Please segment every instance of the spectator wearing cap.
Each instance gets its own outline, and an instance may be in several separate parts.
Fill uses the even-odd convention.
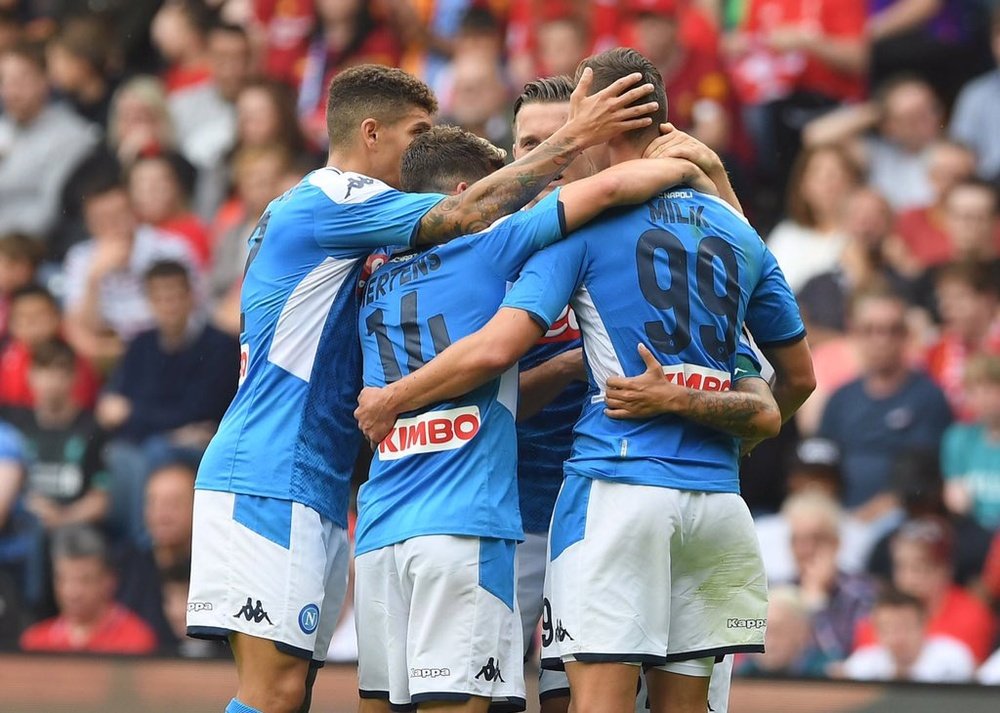
[[[927,613],[927,634],[947,636],[967,645],[977,662],[982,662],[992,651],[997,628],[996,618],[987,605],[954,582],[953,568],[954,534],[948,522],[939,518],[925,517],[907,521],[893,537],[891,543],[892,585],[900,591],[917,599]],[[878,642],[877,633],[870,619],[859,624],[855,643],[857,649]]]
[[[856,680],[895,680],[931,683],[958,683],[970,681],[975,670],[975,661],[969,648],[962,643],[948,636],[933,634],[928,625],[927,611],[922,601],[916,597],[890,589],[880,595],[876,602],[872,617],[876,642],[861,647],[850,656],[839,670],[842,676]]]
[[[72,526],[55,534],[52,546],[53,574],[58,615],[29,627],[21,636],[20,645],[24,651],[147,654],[155,650],[156,640],[151,629],[133,613],[113,600],[116,575],[110,562],[107,544],[99,531],[87,526]]]
[[[210,260],[211,248],[207,227],[190,207],[197,177],[196,168],[177,152],[164,152],[140,157],[129,167],[127,180],[130,200],[137,220],[162,232],[171,234],[183,240],[197,261],[199,268],[204,269]]]
[[[680,129],[691,133],[721,155],[731,155],[734,148],[732,139],[737,125],[737,106],[718,53],[691,44],[682,29],[683,3],[678,0],[629,0],[630,28],[638,49],[656,66],[663,79],[668,102],[667,113],[670,122]]]
[[[793,551],[789,512],[785,509],[804,496],[818,496],[806,502],[833,501],[833,508],[825,508],[824,515],[836,510],[837,531],[835,535],[840,545],[837,551],[836,567],[840,571],[852,574],[862,572],[872,544],[867,527],[837,507],[843,486],[841,473],[839,448],[831,441],[819,438],[807,438],[798,443],[787,465],[786,496],[780,513],[755,518],[755,524],[769,583],[795,581],[798,571]]]
[[[892,575],[891,544],[896,533],[906,521],[929,517],[947,520],[954,536],[953,565],[955,582],[961,586],[972,586],[981,576],[990,546],[991,533],[969,516],[949,511],[945,504],[939,454],[935,449],[926,447],[905,450],[894,459],[890,479],[890,489],[900,504],[902,511],[892,517],[898,519],[887,534],[883,535],[871,550],[866,569],[871,575],[888,582]]]
[[[899,504],[888,488],[893,459],[905,449],[938,444],[951,419],[950,408],[944,395],[929,377],[910,368],[906,361],[907,303],[896,294],[883,289],[872,289],[855,295],[849,314],[850,328],[857,340],[862,376],[837,390],[827,402],[818,431],[819,436],[833,441],[840,447],[845,488],[842,503],[859,518],[884,532],[885,523],[878,522],[893,512]]]
[[[4,107],[0,119],[0,233],[21,232],[44,240],[55,227],[59,216],[62,187],[73,170],[88,154],[98,141],[97,130],[64,105],[50,102],[50,88],[46,74],[44,53],[40,48],[22,44],[7,50],[0,56],[0,101]]]
[[[192,276],[185,264],[167,260],[154,263],[144,275],[144,287],[156,327],[138,334],[130,342],[96,407],[98,422],[115,437],[107,453],[112,473],[115,521],[135,540],[143,538],[142,501],[145,479],[153,464],[162,457],[187,457],[197,461],[215,431],[237,388],[239,349],[237,340],[208,324],[197,306]]]
[[[980,525],[991,531],[1000,531],[1000,354],[978,356],[969,362],[964,375],[970,409],[973,419],[970,423],[952,425],[945,434],[942,446],[942,465],[945,478],[945,499],[951,511],[961,514],[971,514]]]

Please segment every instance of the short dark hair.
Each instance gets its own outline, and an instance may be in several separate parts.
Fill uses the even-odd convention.
[[[203,37],[206,36],[216,19],[216,13],[202,0],[168,0],[168,2],[164,3],[164,7],[173,6],[180,10],[192,28]]]
[[[107,165],[101,170],[97,170],[87,178],[80,190],[80,205],[85,207],[88,202],[95,198],[101,197],[113,192],[121,191],[127,194],[127,188],[120,172]]]
[[[171,150],[166,150],[140,154],[128,169],[129,179],[136,167],[143,163],[156,162],[162,162],[168,167],[175,178],[185,200],[190,200],[194,193],[198,179],[197,169],[181,153]]]
[[[497,17],[489,8],[476,5],[472,5],[462,16],[459,23],[458,34],[466,36],[471,35],[499,35],[503,29]]]
[[[243,26],[225,21],[218,20],[213,22],[210,28],[210,34],[218,33],[238,35],[244,40],[249,41],[249,36],[246,30]]]
[[[10,298],[10,303],[11,307],[19,301],[24,299],[28,299],[33,297],[42,299],[50,304],[53,309],[59,313],[60,307],[59,303],[52,293],[43,286],[36,284],[31,284],[22,287],[14,291]]]
[[[913,595],[908,594],[890,586],[886,586],[880,590],[876,597],[874,604],[874,608],[900,608],[905,607],[912,608],[917,611],[923,617],[926,613],[926,609],[922,601]]]
[[[554,76],[536,79],[525,84],[522,93],[516,98],[513,108],[513,115],[515,120],[521,108],[526,104],[545,103],[562,103],[569,102],[574,88],[571,78],[565,75],[558,75]]]
[[[61,47],[75,57],[82,60],[90,66],[91,70],[99,74],[108,74],[120,64],[119,50],[116,36],[108,26],[107,22],[99,16],[80,16],[68,19],[58,33],[49,40],[49,45]]]
[[[327,124],[330,146],[334,148],[349,145],[359,124],[368,117],[389,124],[394,122],[404,107],[412,106],[424,109],[430,114],[436,112],[438,105],[433,93],[425,83],[400,69],[371,64],[364,64],[344,70],[330,82],[327,105]]]
[[[985,295],[1000,296],[1000,285],[997,284],[995,272],[990,264],[968,261],[962,261],[944,264],[935,275],[934,283],[936,287],[948,282],[957,282],[967,286],[978,295]]]
[[[35,66],[38,71],[45,74],[47,69],[47,64],[44,47],[41,43],[29,40],[22,40],[3,51],[3,56],[15,56],[25,60]]]
[[[857,290],[849,296],[847,313],[851,319],[856,318],[858,312],[862,305],[870,301],[886,301],[898,303],[905,311],[909,304],[906,298],[885,281],[876,281],[871,286]]]
[[[144,274],[144,284],[149,285],[153,280],[165,278],[179,278],[183,280],[189,288],[191,285],[191,277],[188,268],[183,264],[175,260],[160,260],[155,262],[148,268]]]
[[[667,99],[662,78],[655,66],[642,54],[631,48],[618,47],[587,58],[581,61],[576,70],[575,83],[578,83],[584,70],[588,67],[593,70],[593,82],[590,93],[595,93],[608,87],[616,81],[633,73],[643,74],[640,84],[652,84],[654,88],[653,93],[636,101],[633,106],[652,101],[658,102],[658,108],[651,116],[653,121],[650,126],[630,131],[622,135],[627,139],[637,143],[643,140],[650,140],[659,134],[659,125],[667,120]]]
[[[490,174],[504,165],[506,153],[481,137],[454,126],[437,126],[414,138],[402,158],[401,177],[401,189],[408,192],[451,192],[459,182],[473,183]]]
[[[106,538],[98,529],[90,525],[69,525],[60,528],[53,532],[52,537],[51,552],[53,560],[66,559],[98,558],[106,568],[111,569],[110,552]]]
[[[55,337],[34,347],[31,357],[31,366],[37,368],[58,368],[64,371],[71,372],[75,371],[76,365],[76,354],[67,342],[59,337]]]

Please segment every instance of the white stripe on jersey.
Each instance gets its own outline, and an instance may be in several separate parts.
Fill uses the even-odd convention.
[[[519,368],[516,364],[502,374],[498,386],[497,403],[507,409],[516,420],[519,394]]]
[[[355,173],[343,173],[332,167],[327,167],[313,172],[308,179],[309,183],[318,188],[332,201],[339,204],[352,204],[363,203],[372,197],[391,189],[388,185],[377,179]]]
[[[348,277],[358,262],[358,258],[347,259],[327,257],[302,279],[289,296],[277,321],[267,360],[308,383],[325,323],[332,305]],[[346,289],[354,289],[354,285],[347,285]]]
[[[571,300],[571,305],[576,314],[582,334],[587,361],[599,392],[604,393],[607,379],[612,376],[624,375],[623,368],[615,351],[609,334],[585,285],[581,285]]]

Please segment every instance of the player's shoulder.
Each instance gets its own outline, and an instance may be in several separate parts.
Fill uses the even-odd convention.
[[[316,200],[340,206],[362,204],[381,194],[396,191],[381,180],[354,172],[344,171],[328,166],[314,171],[307,175],[301,184],[310,190],[303,194],[303,198],[309,196]]]

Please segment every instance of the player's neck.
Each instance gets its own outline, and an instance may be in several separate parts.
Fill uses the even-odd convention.
[[[610,141],[608,145],[609,149],[608,157],[611,165],[615,165],[627,161],[635,159],[642,158],[643,153],[643,149],[632,142],[620,139]]]
[[[335,149],[331,149],[328,156],[327,167],[333,167],[344,172],[358,173],[363,175],[370,176],[372,172],[372,168],[371,163],[367,156],[362,152],[351,150]]]

